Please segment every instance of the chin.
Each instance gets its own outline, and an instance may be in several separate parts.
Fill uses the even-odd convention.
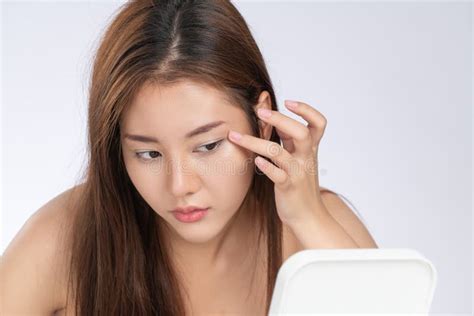
[[[191,228],[182,226],[178,227],[174,227],[176,233],[182,240],[187,242],[191,244],[205,244],[213,240],[219,233],[221,229],[214,227],[210,225],[203,224],[203,225],[196,226]]]
[[[229,218],[217,218],[215,213],[210,209],[206,216],[198,221],[190,223],[185,223],[178,221],[171,213],[169,219],[166,220],[168,224],[179,237],[181,239],[189,243],[196,244],[204,244],[209,242],[216,238],[227,227],[230,220],[231,220],[232,214],[229,215]]]

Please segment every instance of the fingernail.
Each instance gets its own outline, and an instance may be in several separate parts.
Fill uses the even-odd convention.
[[[272,111],[267,109],[261,108],[259,109],[258,110],[258,115],[262,117],[267,118],[271,116],[272,115]]]
[[[296,108],[298,104],[296,101],[289,100],[285,100],[285,103],[288,108],[292,109],[296,109]]]
[[[239,141],[242,137],[243,136],[239,133],[234,131],[230,131],[229,136],[232,139],[236,141]]]
[[[257,156],[255,162],[260,165],[262,166],[266,166],[266,162],[268,162],[263,158],[259,156]]]

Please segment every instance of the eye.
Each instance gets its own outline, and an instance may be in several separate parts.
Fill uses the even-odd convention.
[[[150,161],[155,159],[155,157],[160,153],[156,151],[145,151],[143,152],[137,152],[135,153],[138,158],[143,160],[146,161]],[[152,157],[150,158],[146,158],[141,155],[145,154],[149,155],[150,153]]]
[[[145,161],[149,161],[156,160],[158,156],[162,156],[159,152],[155,151],[145,151],[141,152],[137,152],[135,153],[138,158],[143,160]],[[208,151],[200,152],[206,154],[215,151],[219,146],[222,143],[223,139],[212,143],[206,144],[199,147],[198,148],[204,147],[204,148],[208,149]]]
[[[204,145],[203,145],[198,148],[204,147],[210,151],[206,152],[205,153],[211,152],[216,150],[216,148],[218,148],[220,144],[223,140],[220,140],[218,141]],[[208,148],[211,147],[210,149]]]

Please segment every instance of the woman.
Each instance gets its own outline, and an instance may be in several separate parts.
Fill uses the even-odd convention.
[[[2,266],[2,314],[38,313],[64,315],[201,315],[236,313],[243,315],[267,315],[278,268],[287,257],[301,249],[376,247],[375,243],[363,225],[336,195],[322,192],[317,175],[317,151],[326,123],[324,116],[308,104],[287,102],[287,108],[309,122],[306,126],[278,112],[275,94],[261,54],[243,18],[229,1],[164,1],[140,0],[125,4],[107,30],[96,55],[90,89],[88,115],[89,160],[83,183],[61,194],[35,213],[5,251]]]

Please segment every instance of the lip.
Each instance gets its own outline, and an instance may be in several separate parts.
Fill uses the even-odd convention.
[[[204,208],[196,206],[191,205],[189,206],[181,207],[177,207],[177,208],[173,210],[173,212],[188,213],[195,211],[201,211],[206,210],[210,207]]]
[[[175,218],[179,221],[185,223],[192,223],[197,222],[204,218],[207,215],[209,207],[205,209],[198,209],[194,208],[194,210],[186,212],[177,211],[173,211],[172,213]],[[189,207],[188,210],[190,209]]]

